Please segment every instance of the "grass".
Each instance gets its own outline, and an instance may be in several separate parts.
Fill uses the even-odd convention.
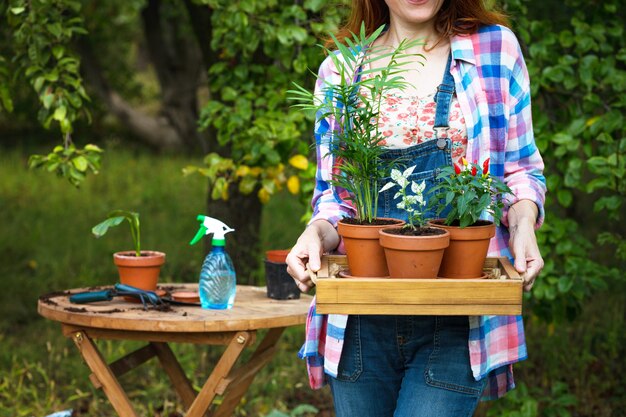
[[[80,190],[48,174],[25,170],[27,152],[16,149],[4,149],[0,154],[0,282],[4,290],[0,297],[0,417],[45,416],[53,412],[73,408],[80,416],[113,417],[115,413],[102,392],[93,388],[88,379],[88,371],[72,342],[61,335],[59,325],[37,316],[36,306],[38,295],[61,289],[112,283],[117,279],[111,256],[114,251],[130,248],[132,244],[126,224],[114,229],[101,239],[92,238],[90,229],[112,209],[123,208],[141,212],[143,248],[166,251],[167,261],[162,273],[162,282],[192,282],[196,280],[203,258],[202,247],[187,245],[197,228],[196,215],[204,212],[206,184],[202,177],[181,177],[180,168],[198,160],[179,156],[160,156],[109,147],[101,174],[88,180]],[[612,286],[610,292],[600,293],[590,300],[577,321],[556,326],[540,322],[528,308],[525,313],[529,359],[515,367],[518,389],[501,401],[481,405],[476,416],[487,417],[547,416],[606,417],[626,415],[626,393],[621,376],[626,372],[625,288]],[[287,329],[280,342],[280,353],[260,373],[236,412],[236,416],[265,416],[274,408],[286,412],[305,402],[320,408],[319,416],[332,416],[330,395],[327,389],[316,391],[309,390],[304,364],[295,356],[303,340],[303,327]],[[166,376],[153,360],[120,378],[141,416],[182,416],[180,403],[170,387]],[[303,227],[299,222],[301,208],[295,200],[284,193],[264,207],[261,229],[263,249],[287,248],[292,245]],[[194,384],[201,385],[221,352],[213,347],[174,344],[173,348]],[[138,346],[137,342],[97,342],[106,357],[111,362]]]

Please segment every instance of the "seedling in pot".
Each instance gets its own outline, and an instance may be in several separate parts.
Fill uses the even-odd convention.
[[[125,210],[114,210],[108,214],[107,219],[98,224],[92,228],[92,232],[96,238],[104,236],[110,228],[119,225],[125,220],[129,221],[131,235],[133,240],[135,254],[137,257],[141,257],[140,240],[140,230],[139,213]]]

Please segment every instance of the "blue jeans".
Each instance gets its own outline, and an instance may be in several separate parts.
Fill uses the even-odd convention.
[[[467,316],[349,316],[337,378],[329,378],[337,417],[468,417],[473,414],[486,383],[486,378],[476,382],[471,372],[468,345],[469,324]]]

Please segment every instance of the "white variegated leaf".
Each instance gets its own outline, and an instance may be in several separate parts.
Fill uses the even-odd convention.
[[[397,192],[394,196],[394,200],[402,196],[402,193],[401,192]]]
[[[417,166],[413,166],[408,168],[402,174],[404,178],[408,178],[413,172],[416,167]]]
[[[398,184],[400,184],[400,180],[402,179],[402,175],[400,171],[396,169],[392,169],[391,174],[391,179]]]
[[[391,182],[387,182],[379,191],[379,193],[381,193],[395,186],[395,184]]]

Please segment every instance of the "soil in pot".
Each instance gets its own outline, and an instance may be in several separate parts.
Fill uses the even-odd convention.
[[[483,277],[483,267],[487,254],[490,240],[495,234],[495,223],[484,220],[480,220],[473,225],[463,228],[453,225],[449,226],[445,224],[443,219],[439,219],[428,222],[432,225],[446,230],[450,232],[450,246],[445,250],[439,273],[439,277],[464,279],[479,278]]]
[[[450,234],[446,230],[429,227],[418,228],[414,230],[401,227],[381,229],[380,234],[380,243],[384,250],[391,278],[437,278],[438,272],[445,249],[449,244]]]
[[[384,228],[394,225],[399,226],[405,223],[404,221],[395,219],[383,218],[376,219],[371,223],[362,223],[356,219],[348,218],[344,218],[338,222],[338,233],[342,236],[346,252],[349,268],[353,276],[358,277],[385,277],[389,275],[385,253],[379,241],[379,231]]]
[[[267,295],[269,298],[278,300],[299,299],[300,297],[300,291],[296,284],[294,279],[287,273],[287,264],[283,262],[278,263],[265,260],[265,271]]]

